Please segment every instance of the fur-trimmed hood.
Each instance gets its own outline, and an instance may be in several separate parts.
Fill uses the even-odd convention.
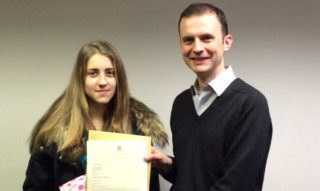
[[[160,146],[163,147],[167,144],[168,144],[168,137],[164,129],[164,127],[162,123],[155,112],[153,111],[144,104],[136,99],[132,97],[130,99],[130,107],[131,121],[136,124],[137,127],[139,132],[146,136],[151,136],[152,140]]]
[[[131,97],[130,100],[130,114],[132,125],[136,128],[134,132],[138,131],[137,133],[142,134],[140,135],[150,136],[153,142],[162,147],[166,146],[168,143],[168,137],[161,122],[158,117],[157,114],[141,102]],[[84,131],[83,136],[79,144],[68,149],[59,154],[59,158],[70,163],[79,160],[86,152],[86,145],[87,135],[88,131]],[[38,142],[34,147],[36,148],[30,153],[34,154],[36,152],[41,151],[41,148],[45,148],[50,150],[54,150],[56,153],[57,147],[57,141],[61,140],[57,140],[56,142],[52,142],[48,143],[48,141],[44,141]],[[39,127],[43,127],[40,124]]]

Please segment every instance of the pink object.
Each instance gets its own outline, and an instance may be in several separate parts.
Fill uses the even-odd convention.
[[[86,178],[86,174],[81,176],[80,176],[64,184],[59,187],[60,191],[84,191],[85,189]]]

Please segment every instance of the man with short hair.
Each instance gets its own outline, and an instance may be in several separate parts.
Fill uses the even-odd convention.
[[[231,48],[233,39],[229,32],[226,18],[222,10],[210,4],[204,3],[196,3],[188,6],[182,13],[179,20],[179,27],[180,41],[184,63],[196,74],[197,78],[194,85],[177,96],[173,104],[170,123],[172,132],[173,147],[174,157],[168,157],[153,147],[151,156],[146,157],[145,161],[151,161],[153,167],[158,168],[164,177],[173,184],[170,190],[183,191],[203,191],[207,190],[214,191],[255,191],[262,190],[265,169],[272,136],[272,125],[266,98],[257,90],[240,79],[236,77],[231,67],[224,64],[224,53]]]

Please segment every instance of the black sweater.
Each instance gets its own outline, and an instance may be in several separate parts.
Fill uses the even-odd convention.
[[[214,191],[257,191],[262,189],[265,169],[272,136],[272,124],[266,99],[261,93],[240,79],[235,79],[221,96],[217,97],[205,112],[198,116],[194,107],[192,96],[189,89],[178,95],[174,102],[171,115],[171,127],[173,139],[174,162],[170,172],[163,176],[173,183],[171,190],[184,191],[203,191],[207,190]]]

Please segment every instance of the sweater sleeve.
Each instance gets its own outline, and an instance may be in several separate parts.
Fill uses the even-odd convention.
[[[211,190],[214,191],[230,191],[237,190],[235,191],[261,190],[263,182],[265,169],[272,136],[272,125],[267,102],[264,96],[258,96],[245,101],[243,105],[240,113],[236,123],[235,129],[228,143],[225,156],[225,164],[222,170],[222,176],[216,183]]]
[[[54,181],[53,168],[53,158],[54,160],[53,153],[49,150],[44,149],[46,148],[41,147],[40,150],[32,154],[30,158],[26,173],[26,177],[23,186],[23,191],[55,191]]]
[[[176,161],[174,157],[168,156],[172,159],[172,163],[168,171],[166,172],[160,172],[161,176],[166,180],[171,183],[175,183],[174,182],[176,178]]]

